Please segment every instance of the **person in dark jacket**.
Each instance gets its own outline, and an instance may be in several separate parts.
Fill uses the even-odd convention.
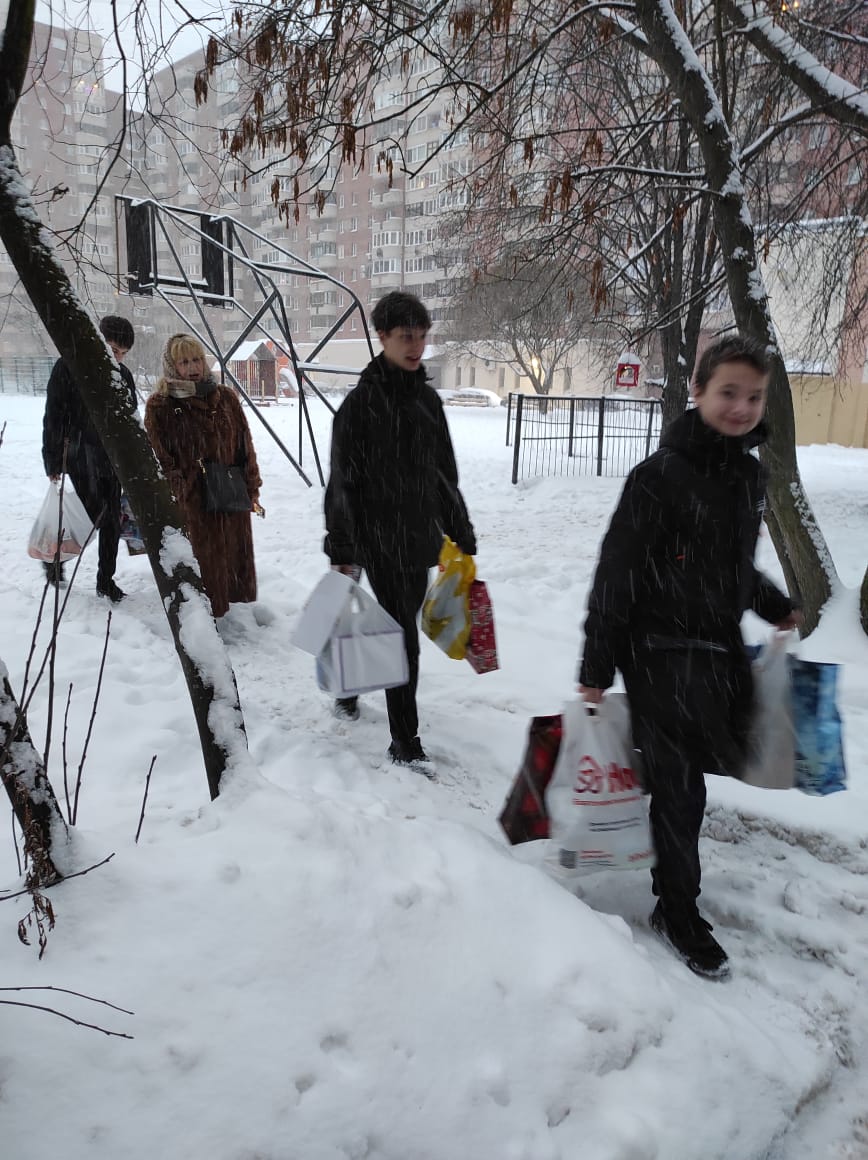
[[[48,382],[43,427],[43,460],[45,472],[54,481],[65,471],[75,491],[98,531],[98,567],[96,585],[97,593],[117,604],[126,595],[114,581],[121,524],[121,486],[102,444],[70,370],[61,358],[55,363]],[[122,361],[134,344],[134,329],[126,318],[106,315],[99,323],[100,330],[116,359],[122,380],[129,393],[134,407],[138,404],[133,375]],[[47,579],[56,586],[64,580],[62,563],[44,563]]]
[[[377,302],[370,318],[384,350],[367,366],[335,416],[332,433],[330,477],[325,494],[326,552],[333,567],[357,578],[363,568],[379,604],[397,620],[404,632],[410,678],[407,685],[385,691],[392,742],[388,751],[393,762],[431,772],[419,738],[416,698],[419,650],[417,618],[427,590],[429,569],[437,563],[446,532],[468,556],[476,553],[476,538],[459,487],[454,452],[441,400],[429,382],[421,359],[432,320],[422,302],[406,292],[392,292]],[[336,714],[354,719],[358,716],[357,697],[337,701]]]
[[[635,744],[642,752],[657,862],[651,878],[657,903],[649,922],[697,974],[719,979],[728,973],[728,958],[697,909],[701,875],[698,844],[706,800],[705,773],[738,774],[744,760],[752,700],[751,672],[740,629],[741,616],[749,608],[783,631],[802,623],[792,601],[755,569],[753,560],[764,504],[764,469],[751,451],[764,440],[763,414],[770,366],[763,346],[737,334],[717,340],[702,355],[695,370],[694,407],[674,422],[662,438],[660,449],[631,471],[603,543],[589,601],[578,687],[587,703],[598,703],[620,669],[630,705]]]

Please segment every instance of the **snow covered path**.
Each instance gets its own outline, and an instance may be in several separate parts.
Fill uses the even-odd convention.
[[[556,711],[572,691],[586,589],[620,481],[575,478],[510,485],[503,411],[449,410],[464,492],[481,541],[478,564],[494,600],[502,669],[480,678],[424,641],[420,687],[421,736],[441,770],[436,784],[387,764],[383,697],[366,696],[358,723],[337,723],[313,680],[311,659],[288,646],[289,627],[323,569],[321,491],[305,489],[256,427],[268,519],[255,522],[260,602],[234,609],[221,627],[237,676],[258,783],[232,785],[210,805],[191,710],[145,559],[122,558],[117,579],[130,595],[114,612],[103,692],[85,771],[74,858],[84,868],[115,852],[109,864],[51,892],[58,920],[42,962],[14,936],[22,900],[0,906],[0,985],[70,987],[136,1012],[133,1017],[47,992],[47,1004],[136,1037],[113,1040],[34,1011],[5,1006],[0,1014],[0,1131],[4,1160],[144,1160],[158,1154],[172,1160],[574,1160],[864,1160],[868,1157],[868,641],[857,631],[854,594],[868,555],[868,452],[810,447],[800,456],[806,483],[846,586],[804,655],[847,662],[841,686],[851,790],[827,799],[768,793],[713,778],[703,844],[704,908],[733,960],[734,978],[724,985],[697,980],[650,934],[648,876],[601,874],[583,880],[577,899],[541,871],[538,845],[509,850],[495,820],[522,753],[529,716]],[[23,545],[46,484],[40,468],[41,400],[0,397],[3,567],[0,577],[0,655],[20,689],[41,583]],[[105,629],[106,606],[93,595],[95,558],[85,557],[61,632],[57,685],[74,688],[67,746],[71,771],[78,765]],[[0,883],[16,889],[15,857],[9,841],[0,845]],[[148,764],[157,755],[141,840],[133,845]],[[62,793],[61,723],[56,720],[51,778]],[[290,438],[295,409],[283,406],[267,414]],[[45,701],[38,697],[30,722],[37,744],[45,729]],[[767,541],[760,562],[777,571]],[[317,423],[326,447],[328,419],[318,412]]]

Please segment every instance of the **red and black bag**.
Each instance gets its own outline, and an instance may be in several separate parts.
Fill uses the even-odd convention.
[[[533,717],[529,728],[527,744],[523,760],[499,818],[500,824],[512,845],[549,837],[549,820],[545,802],[545,792],[554,771],[562,739],[562,716],[557,715]]]
[[[499,666],[497,653],[492,604],[485,581],[475,580],[471,583],[469,595],[469,604],[471,623],[470,635],[465,656],[477,674],[482,674],[496,670]]]

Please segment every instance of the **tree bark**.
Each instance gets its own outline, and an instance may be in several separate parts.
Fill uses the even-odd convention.
[[[668,79],[693,127],[701,150],[712,195],[715,228],[724,261],[732,307],[738,329],[762,342],[772,354],[773,368],[768,391],[767,418],[770,435],[761,455],[770,472],[768,492],[770,511],[767,521],[791,594],[801,602],[805,617],[804,636],[817,627],[822,609],[837,582],[834,566],[805,494],[797,468],[795,446],[795,424],[790,386],[774,330],[756,251],[754,232],[741,178],[737,147],[709,78],[667,0],[636,0],[636,18],[649,43],[651,54]]]
[[[0,203],[0,235],[24,289],[75,380],[109,458],[135,511],[190,695],[212,799],[218,796],[221,778],[231,757],[246,749],[246,736],[233,670],[223,649],[174,500],[159,468],[143,428],[102,336],[80,303],[63,268],[55,256],[16,162],[10,136],[11,121],[28,68],[35,0],[23,0],[10,6],[4,38],[0,42]],[[224,711],[211,713],[216,700]]]
[[[0,775],[23,835],[24,854],[29,864],[29,880],[33,886],[41,888],[51,885],[63,878],[54,861],[56,848],[67,838],[68,831],[53,789],[39,755],[32,742],[25,717],[14,696],[5,666],[0,661]]]

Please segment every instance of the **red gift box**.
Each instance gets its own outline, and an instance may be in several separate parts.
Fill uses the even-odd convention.
[[[493,671],[499,667],[498,663],[492,604],[485,582],[475,579],[470,586],[469,603],[471,622],[471,629],[466,654],[466,658],[476,673],[481,674]]]

